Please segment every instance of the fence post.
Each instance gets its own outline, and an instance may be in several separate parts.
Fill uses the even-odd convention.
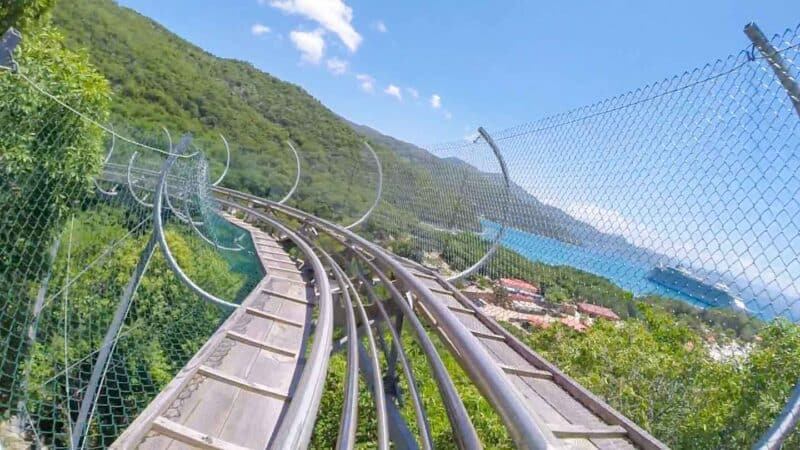
[[[22,38],[21,33],[12,27],[5,32],[0,40],[0,66],[9,67],[13,64],[13,52],[19,44]]]
[[[745,26],[744,31],[754,45],[768,62],[787,93],[794,106],[796,112],[800,118],[800,87],[797,82],[791,75],[788,66],[779,53],[756,24],[751,22]],[[783,442],[794,430],[800,418],[800,380],[798,380],[786,405],[771,427],[764,434],[752,449],[765,450],[779,449]]]
[[[772,69],[786,91],[794,106],[796,112],[800,117],[800,88],[796,80],[792,77],[788,67],[778,51],[772,45],[754,21],[745,25],[744,32],[758,50],[769,63]]]
[[[88,421],[99,391],[101,379],[106,371],[107,365],[113,349],[116,345],[115,341],[129,310],[131,302],[145,272],[157,245],[156,236],[153,232],[146,247],[141,255],[132,277],[125,289],[110,326],[107,331],[96,361],[80,407],[78,418],[73,428],[71,450],[81,448],[81,442],[85,431],[88,427]]]

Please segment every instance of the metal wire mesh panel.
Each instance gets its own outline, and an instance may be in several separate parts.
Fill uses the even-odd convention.
[[[460,284],[469,295],[496,317],[535,331],[523,339],[665,442],[680,448],[723,448],[752,445],[777,417],[789,398],[800,369],[793,339],[800,314],[800,112],[791,87],[800,73],[800,31],[798,27],[770,40],[783,67],[756,47],[685,73],[596,104],[505,130],[488,133],[505,161],[511,184],[505,191],[500,162],[495,158],[485,137],[478,134],[465,141],[425,148],[396,148],[402,161],[388,163],[384,200],[365,231],[398,254],[436,268],[456,280],[482,259],[481,269]],[[503,245],[491,258],[484,259],[497,238]],[[651,306],[667,311],[667,316],[653,315]],[[685,334],[665,339],[664,330]],[[604,325],[602,318],[613,320],[617,327]],[[719,416],[709,423],[711,408]]]
[[[0,141],[3,151],[0,160],[0,207],[4,212],[0,221],[0,334],[3,344],[0,353],[0,413],[3,417],[3,440],[15,435],[16,444],[54,448],[105,448],[113,441],[207,339],[230,311],[204,302],[176,280],[152,240],[153,194],[160,169],[173,146],[169,134],[136,131],[137,140],[126,138],[98,124],[107,118],[101,101],[70,94],[70,86],[51,80],[20,58],[20,74],[0,73]],[[263,275],[248,234],[220,218],[210,194],[211,170],[200,147],[220,148],[222,144],[196,140],[168,177],[166,238],[179,264],[203,289],[234,302],[242,299]],[[97,109],[96,115],[76,111],[73,106]]]

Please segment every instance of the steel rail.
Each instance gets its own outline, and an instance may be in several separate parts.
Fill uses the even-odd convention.
[[[382,196],[383,182],[383,174],[381,162],[377,154],[365,140],[364,144],[374,158],[378,173],[378,179],[376,196],[370,208],[357,220],[351,224],[344,227],[345,229],[349,230],[354,228],[365,222],[371,215],[380,202]]]
[[[98,185],[96,176],[92,180],[97,190],[103,194],[112,197],[118,195],[117,189],[119,185],[115,185],[110,191],[106,191]],[[108,163],[115,149],[116,141],[116,135],[112,132],[112,139],[111,146],[105,158],[104,157],[103,165]],[[113,131],[113,126],[109,124],[109,128]]]
[[[353,303],[349,293],[351,287],[340,269],[336,267],[337,278],[344,301],[346,324],[346,331],[348,339],[347,360],[347,373],[345,383],[345,389],[343,401],[342,418],[337,439],[336,449],[347,450],[354,448],[358,414],[358,394],[359,390],[358,381],[359,377],[358,332],[353,309]],[[335,263],[328,254],[323,254],[333,267]]]
[[[347,349],[347,372],[346,376],[342,410],[342,414],[337,441],[336,448],[342,450],[349,450],[354,448],[358,417],[359,365],[358,349],[359,341],[353,303],[350,293],[352,285],[341,269],[329,254],[318,245],[310,241],[331,269],[339,287],[341,296],[344,300],[342,307],[344,311],[346,323]]]
[[[509,206],[511,195],[511,183],[506,163],[498,146],[491,136],[483,127],[479,127],[478,132],[491,148],[500,166],[505,186],[505,201],[503,205],[503,221],[500,229],[485,255],[472,265],[459,273],[447,278],[448,281],[453,282],[463,279],[473,274],[479,270],[487,263],[502,244],[502,240],[505,234],[509,220]]]
[[[297,383],[297,392],[293,396],[285,415],[275,433],[276,440],[269,446],[274,449],[294,450],[308,447],[323,392],[333,339],[333,305],[330,284],[321,261],[307,242],[293,231],[275,219],[251,208],[232,202],[218,199],[221,204],[244,211],[251,216],[261,220],[285,235],[297,246],[310,262],[318,290],[318,312],[315,330],[315,338],[304,369]]]
[[[519,395],[500,367],[496,365],[488,352],[447,307],[442,304],[429,289],[398,261],[385,252],[381,247],[344,228],[325,220],[296,209],[254,196],[227,189],[217,188],[217,192],[226,193],[256,203],[302,220],[307,220],[327,229],[330,233],[342,235],[367,251],[391,270],[404,285],[421,299],[441,329],[458,351],[458,362],[481,392],[501,417],[517,447],[523,449],[553,449],[560,445],[555,436],[547,427],[543,419],[528,409],[519,399]]]
[[[392,338],[393,345],[396,350],[404,372],[413,403],[415,416],[422,445],[423,450],[432,450],[434,447],[426,411],[422,402],[417,383],[406,354],[398,331],[392,325],[391,320],[382,302],[379,298],[367,279],[359,271],[358,276],[366,291],[368,296],[376,306],[382,319],[386,324]]]
[[[368,347],[370,354],[370,364],[372,368],[373,398],[376,407],[377,427],[377,445],[380,450],[389,450],[388,416],[380,362],[374,334],[370,326],[365,326],[364,331],[367,338]],[[362,323],[369,324],[369,318],[360,297],[355,289],[354,290],[351,285],[347,287],[352,290],[355,301],[355,305]],[[346,279],[348,278],[340,271],[339,275]],[[358,346],[358,340],[354,338],[353,342]],[[338,266],[334,265],[334,271],[337,271]]]
[[[220,134],[220,138],[222,139],[224,146],[226,150],[226,163],[223,172],[219,177],[211,186],[218,186],[222,181],[227,174],[230,164],[231,154],[230,150],[229,145],[224,135]]]
[[[299,155],[297,151],[291,142],[292,141],[286,141],[286,142],[292,151],[294,155],[296,163],[296,175],[294,183],[290,191],[277,203],[284,204],[294,194],[299,185],[301,174],[301,165]]]
[[[424,327],[419,319],[400,293],[386,276],[362,254],[351,249],[352,252],[373,270],[387,287],[393,300],[409,320],[416,339],[425,354],[433,373],[434,379],[440,390],[445,408],[453,428],[454,435],[459,448],[470,449],[481,449],[482,446],[468,414],[450,377],[434,345],[425,331]],[[334,236],[341,243],[347,246],[345,240]],[[231,191],[220,187],[217,191]],[[252,200],[258,201],[262,200],[256,197]],[[219,200],[224,203],[230,203],[223,200]]]
[[[135,159],[139,152],[134,151],[129,161],[127,168],[127,175],[126,179],[128,188],[131,195],[137,203],[146,208],[153,208],[154,204],[147,203],[139,198],[135,192],[131,180],[131,168]]]
[[[463,403],[435,346],[426,332],[422,323],[414,312],[412,307],[404,298],[398,289],[385,274],[371,261],[365,255],[351,247],[348,248],[373,272],[377,275],[388,291],[395,304],[409,321],[412,330],[418,343],[422,349],[431,368],[433,376],[439,390],[459,448],[468,449],[481,449],[482,445],[475,429]]]
[[[627,431],[627,438],[644,450],[665,450],[669,448],[632,421],[607,404],[604,400],[589,391],[559,369],[532,350],[513,334],[500,325],[447,280],[437,273],[415,261],[395,256],[411,265],[417,270],[434,278],[450,291],[455,299],[461,304],[474,310],[475,317],[495,334],[502,336],[509,347],[534,367],[550,373],[557,385],[590,411],[608,423],[619,425]]]

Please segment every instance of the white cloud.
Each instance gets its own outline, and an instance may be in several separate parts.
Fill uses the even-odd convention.
[[[395,97],[398,101],[402,101],[402,94],[400,88],[395,85],[391,84],[390,83],[384,91],[385,94]]]
[[[444,110],[443,113],[445,118],[448,120],[452,119],[452,115],[448,110]]]
[[[325,46],[325,42],[323,38],[324,30],[318,29],[312,32],[298,31],[292,31],[290,34],[290,38],[294,45],[302,54],[303,60],[314,64],[319,64],[324,54]]]
[[[481,135],[477,132],[473,132],[475,133],[468,134],[464,136],[464,139],[468,141],[473,142],[477,140],[480,136]]]
[[[381,33],[385,33],[388,32],[388,29],[383,21],[379,20],[374,23],[373,26],[377,31]]]
[[[335,75],[339,75],[344,74],[347,70],[348,62],[334,57],[327,60],[326,64],[329,71]]]
[[[441,98],[439,95],[435,94],[431,96],[430,101],[431,106],[435,109],[437,109],[441,107]]]
[[[419,97],[419,93],[418,90],[412,87],[407,87],[406,90],[411,97],[415,98],[415,99]]]
[[[255,36],[258,36],[269,33],[272,31],[269,27],[259,23],[257,23],[251,26],[251,34]]]
[[[370,75],[364,74],[357,74],[356,77],[360,84],[360,88],[365,92],[370,93],[374,93],[374,86],[375,80]]]
[[[343,0],[272,0],[269,5],[288,14],[296,14],[317,22],[325,29],[336,35],[351,52],[355,52],[362,41],[362,37],[352,26],[353,13],[351,8],[345,4]]]

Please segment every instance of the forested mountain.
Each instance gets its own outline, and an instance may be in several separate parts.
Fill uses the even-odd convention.
[[[503,197],[504,181],[500,174],[482,172],[476,168],[460,160],[453,158],[439,159],[426,150],[414,145],[383,134],[376,130],[367,126],[348,122],[352,128],[369,139],[390,149],[402,159],[415,164],[422,164],[439,173],[449,173],[453,175],[439,179],[447,185],[449,179],[450,185],[445,187],[452,192],[462,190],[464,198],[489,200],[474,205],[475,214],[496,220],[503,216],[503,203],[495,200]],[[615,238],[599,231],[587,223],[579,221],[558,208],[544,204],[512,180],[508,219],[510,224],[518,229],[556,238],[570,243],[581,244],[588,240],[595,242],[606,242]],[[461,186],[464,178],[472,181]],[[628,244],[623,241],[619,245]]]
[[[109,79],[114,95],[111,120],[156,132],[163,126],[180,133],[187,131],[213,139],[221,132],[235,145],[230,174],[225,183],[230,187],[278,199],[291,187],[295,164],[284,141],[291,139],[300,150],[304,175],[293,205],[322,216],[345,220],[356,217],[367,208],[374,195],[374,168],[361,146],[362,136],[370,140],[380,155],[386,174],[385,216],[397,217],[391,211],[400,201],[397,187],[408,188],[410,178],[420,193],[455,193],[470,198],[499,196],[502,191],[502,179],[451,160],[440,159],[420,148],[382,134],[368,127],[352,124],[332,112],[300,87],[280,80],[244,62],[216,57],[184,40],[150,19],[108,0],[61,0],[55,9],[53,22],[64,31],[69,46],[88,49],[92,63]],[[572,242],[579,242],[581,233],[571,231],[589,227],[555,208],[544,205],[521,188],[515,185],[510,209],[514,225],[522,229]],[[416,201],[415,206],[424,220],[445,227],[456,224],[476,230],[479,215],[498,221],[504,215],[500,203],[451,205],[450,218],[428,201]],[[220,170],[223,154],[221,144],[210,149],[216,169]],[[436,177],[436,173],[467,174],[448,177]]]

